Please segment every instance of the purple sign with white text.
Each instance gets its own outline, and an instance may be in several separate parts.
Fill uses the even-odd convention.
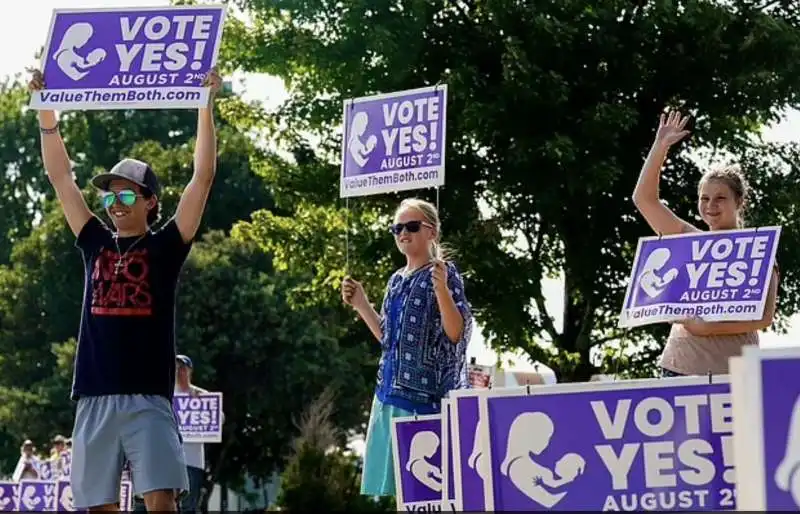
[[[57,481],[56,482],[56,496],[57,500],[56,505],[56,511],[61,512],[73,512],[76,510],[73,505],[73,497],[70,479],[62,479]]]
[[[620,327],[631,327],[654,323],[680,321],[693,318],[701,318],[706,321],[745,321],[762,319],[780,235],[781,227],[763,227],[753,229],[688,233],[672,236],[640,238],[619,323]]]
[[[489,436],[492,459],[493,511],[540,510],[706,511],[735,510],[735,475],[733,471],[732,412],[729,383],[628,388],[600,388],[596,386],[560,393],[544,388],[530,394],[491,396],[487,397]]]
[[[54,511],[56,508],[56,482],[48,480],[21,480],[19,491],[19,510],[23,512],[35,512]]]
[[[71,469],[72,455],[71,450],[61,452],[60,461],[61,475],[59,476],[65,477],[69,477],[71,474]]]
[[[197,108],[207,105],[209,90],[201,86],[206,73],[215,65],[223,31],[226,6],[174,6],[131,8],[61,9],[54,10],[42,63],[45,89],[32,95],[31,108],[42,110]]]
[[[39,479],[44,480],[49,480],[54,479],[55,467],[55,462],[48,460],[39,462],[38,467],[38,473]]]
[[[457,468],[454,473],[456,501],[460,503],[460,509],[464,511],[480,512],[485,510],[484,491],[484,481],[488,474],[489,469],[487,457],[483,456],[478,445],[478,434],[481,429],[479,413],[479,401],[477,396],[457,396],[452,401],[456,406],[453,426],[458,427],[452,433],[458,437],[457,453],[454,457]]]
[[[439,415],[430,415],[393,419],[393,438],[394,446],[398,510],[428,511],[441,509],[443,482],[441,459],[442,455],[441,440],[441,419]]]
[[[176,394],[173,399],[173,406],[179,425],[181,436],[185,442],[218,443],[222,441],[222,393],[215,393],[200,393],[192,395]]]
[[[12,512],[20,510],[19,503],[19,490],[20,486],[18,483],[10,482],[0,482],[0,512]]]
[[[800,382],[796,379],[800,374],[800,358],[786,358],[784,359],[763,359],[761,363],[763,436],[765,479],[765,504],[767,511],[800,511]]]
[[[349,197],[432,187],[444,186],[447,88],[446,84],[422,88],[347,100],[343,108],[343,129],[340,197]]]

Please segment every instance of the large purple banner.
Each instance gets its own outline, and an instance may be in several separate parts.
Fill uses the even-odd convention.
[[[0,482],[0,512],[76,512],[73,502],[72,488],[69,479],[61,479],[57,480],[22,480],[18,483],[8,482]],[[132,511],[132,482],[122,480],[120,492],[120,507],[122,511]]]
[[[417,89],[346,100],[343,107],[343,122],[342,159],[340,183],[340,198],[433,187],[444,186],[446,123],[447,85],[439,85]]]
[[[707,321],[742,321],[762,319],[780,235],[781,227],[762,227],[754,229],[690,233],[671,236],[641,238],[639,242],[619,323],[623,328],[655,323],[679,321],[694,318],[701,318]]]
[[[19,501],[20,497],[19,491],[20,487],[20,483],[8,482],[0,482],[0,512],[9,512],[20,511]]]
[[[216,392],[209,392],[192,395],[176,394],[173,399],[173,407],[179,424],[180,432],[185,442],[218,443],[222,441],[223,399],[222,393]]]
[[[733,469],[732,421],[729,384],[725,383],[707,383],[707,379],[683,378],[608,384],[578,384],[532,387],[529,395],[524,389],[500,391],[482,398],[488,431],[481,438],[482,453],[491,456],[491,485],[485,489],[488,493],[486,509],[495,511],[584,510],[602,511],[609,510],[708,511],[735,510],[735,476]]]
[[[432,415],[398,418],[392,419],[392,428],[396,489],[397,508],[401,511],[440,511],[442,504],[443,478],[442,469],[441,417],[437,414]]]
[[[226,8],[221,5],[125,8],[58,9],[54,11],[42,61],[45,89],[32,95],[31,107],[36,109],[76,110],[107,109],[199,108],[208,105],[209,89],[201,86],[206,73],[215,65],[222,35]]]
[[[19,491],[19,509],[23,512],[35,512],[54,511],[56,507],[56,485],[55,481],[43,480],[21,480]]]

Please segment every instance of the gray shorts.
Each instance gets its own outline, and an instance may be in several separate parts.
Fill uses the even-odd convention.
[[[111,395],[94,397],[83,397],[78,400],[72,439],[73,448],[72,453],[71,481],[74,508],[81,509],[118,503],[120,495],[120,482],[124,459],[130,460],[134,494],[143,494],[158,490],[175,490],[180,494],[188,489],[188,479],[183,450],[176,419],[170,402],[164,397],[152,395]]]

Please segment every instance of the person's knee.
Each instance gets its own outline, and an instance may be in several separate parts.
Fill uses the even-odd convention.
[[[158,490],[149,492],[143,494],[145,505],[148,512],[165,511],[177,511],[176,496],[175,491],[171,490]]]

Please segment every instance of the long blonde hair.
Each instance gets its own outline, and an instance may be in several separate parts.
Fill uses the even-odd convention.
[[[423,216],[426,222],[433,226],[435,231],[435,236],[430,245],[430,254],[431,258],[439,260],[446,260],[451,256],[452,252],[449,247],[441,242],[441,224],[439,214],[437,208],[430,202],[417,198],[407,198],[402,201],[395,212],[395,217],[402,211],[408,209],[414,209],[420,212]]]

